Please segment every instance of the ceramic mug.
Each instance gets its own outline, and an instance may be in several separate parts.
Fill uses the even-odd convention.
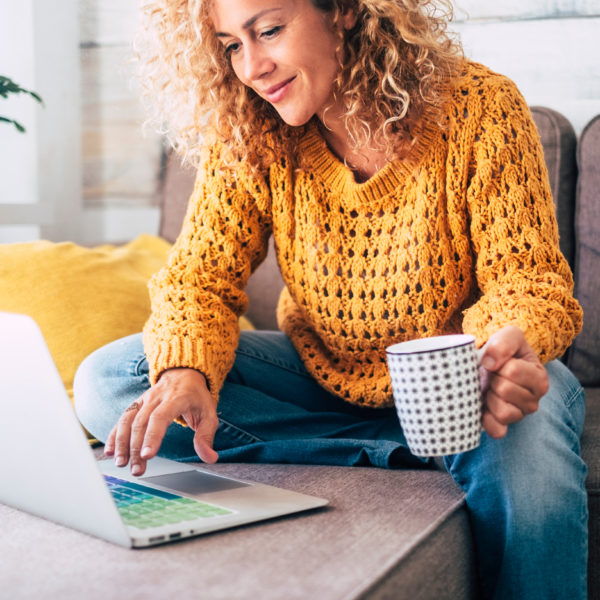
[[[417,456],[430,457],[454,454],[471,450],[479,445],[482,428],[482,385],[480,381],[479,365],[482,352],[476,349],[474,335],[458,334],[411,340],[386,347],[386,354],[396,408],[410,451]]]

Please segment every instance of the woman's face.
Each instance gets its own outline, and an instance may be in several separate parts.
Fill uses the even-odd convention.
[[[321,117],[324,109],[331,103],[333,84],[340,68],[336,49],[339,44],[339,38],[334,31],[332,15],[314,7],[310,0],[213,0],[211,15],[215,30],[238,78],[274,107],[285,122],[293,127],[307,123],[315,115]],[[349,12],[341,18],[341,26],[348,29],[355,24],[354,15]]]

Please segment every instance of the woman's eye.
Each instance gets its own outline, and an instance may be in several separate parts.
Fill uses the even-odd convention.
[[[269,38],[273,38],[274,37],[281,31],[282,27],[283,26],[277,26],[272,28],[271,28],[263,32],[262,31],[261,37]]]
[[[225,46],[225,54],[228,56],[232,55],[230,54],[235,54],[240,48],[240,44],[238,43],[232,43]]]

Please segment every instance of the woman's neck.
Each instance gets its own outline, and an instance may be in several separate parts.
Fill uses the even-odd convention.
[[[368,148],[363,148],[355,150],[349,134],[343,123],[342,119],[337,119],[327,118],[325,123],[320,118],[320,126],[322,134],[330,149],[354,174],[355,180],[359,183],[367,181],[389,162],[386,152]]]

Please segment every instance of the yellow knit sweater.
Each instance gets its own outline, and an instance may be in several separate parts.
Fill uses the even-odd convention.
[[[308,369],[321,385],[353,404],[387,407],[392,401],[384,347],[402,340],[464,331],[475,335],[479,345],[505,324],[517,325],[544,362],[561,355],[582,327],[582,311],[572,296],[572,275],[559,249],[553,203],[539,138],[525,102],[512,82],[476,63],[467,63],[464,73],[456,82],[447,109],[448,126],[443,132],[431,125],[415,149],[411,165],[398,161],[390,163],[365,183],[356,183],[352,172],[330,152],[316,125],[310,124],[297,151],[304,157],[303,169],[295,169],[284,157],[274,163],[264,179],[244,174],[229,178],[218,175],[219,149],[212,146],[200,170],[182,231],[167,264],[151,281],[152,315],[144,330],[152,382],[167,367],[188,366],[204,372],[216,397],[232,364],[238,339],[237,316],[245,311],[247,298],[243,290],[249,275],[265,256],[268,237],[273,233],[280,267],[286,286],[279,301],[278,318],[281,329],[290,337]]]

